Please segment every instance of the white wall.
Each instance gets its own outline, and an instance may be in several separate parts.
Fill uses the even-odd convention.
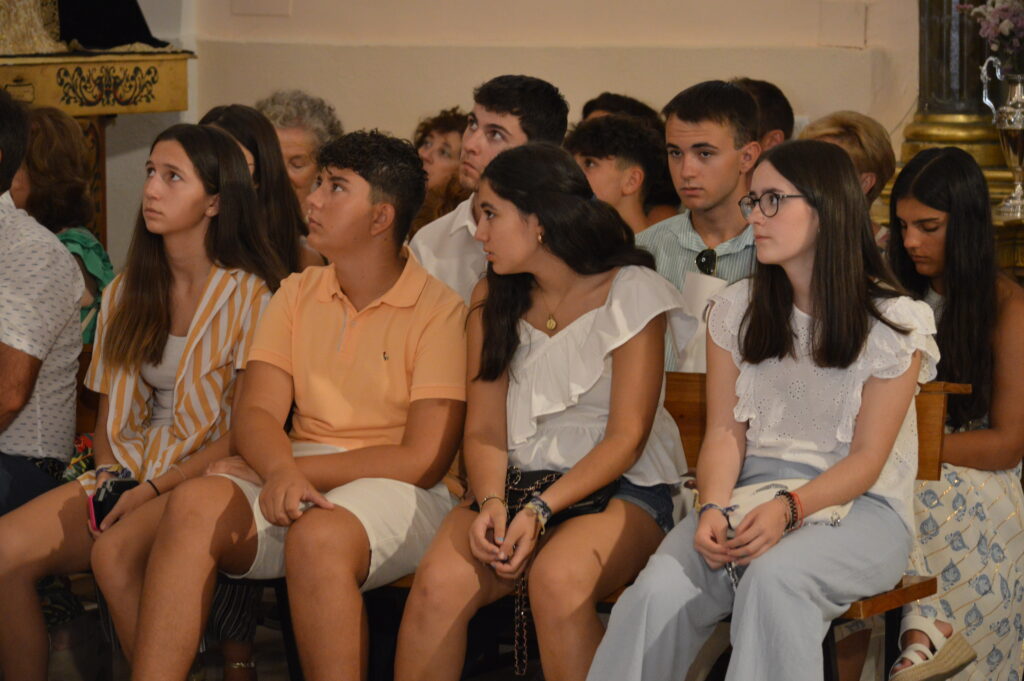
[[[492,0],[376,0],[372,3],[343,0],[141,0],[153,33],[199,52],[190,74],[190,110],[182,118],[192,121],[213,105],[231,102],[251,103],[276,88],[299,86],[334,103],[347,129],[378,127],[403,136],[410,135],[420,118],[457,103],[469,107],[472,87],[500,73],[525,73],[548,79],[565,93],[576,121],[583,102],[603,90],[629,93],[659,108],[676,92],[700,80],[744,75],[773,81],[787,93],[798,116],[813,118],[844,107],[876,116],[893,134],[898,147],[902,129],[914,112],[917,93],[917,0],[715,0],[519,0],[499,3]],[[115,266],[123,262],[137,205],[145,156],[153,136],[180,117],[176,115],[122,116],[109,130],[108,144],[111,193],[108,233]]]
[[[107,246],[115,269],[120,270],[124,263],[137,213],[144,174],[144,167],[152,141],[162,130],[182,120],[194,120],[198,91],[196,87],[199,76],[198,62],[194,60],[189,63],[189,112],[123,115],[116,117],[107,129]],[[155,36],[185,49],[195,49],[196,42],[195,0],[140,0],[140,4],[152,32]]]

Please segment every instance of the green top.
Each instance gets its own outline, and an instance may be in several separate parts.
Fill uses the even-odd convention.
[[[56,234],[58,238],[72,254],[78,257],[97,284],[98,293],[90,305],[81,307],[82,343],[87,345],[93,342],[102,291],[114,277],[114,272],[108,256],[103,247],[93,233],[84,227],[77,227],[64,230]]]

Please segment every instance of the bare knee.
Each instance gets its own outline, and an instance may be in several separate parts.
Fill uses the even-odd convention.
[[[25,558],[33,540],[17,523],[10,522],[9,518],[3,517],[0,521],[0,579],[6,579],[18,577],[27,578],[36,578],[43,577],[42,573],[35,575],[31,565],[27,564]]]
[[[0,579],[6,579],[13,576],[24,567],[23,562],[19,557],[24,556],[26,552],[21,548],[25,538],[19,536],[16,526],[9,522],[3,522],[3,518],[0,518]]]
[[[568,561],[545,556],[542,551],[530,568],[528,582],[531,607],[538,614],[550,613],[554,615],[571,613],[584,606],[594,608],[596,603],[593,595],[596,578],[592,570],[581,566],[579,561]]]
[[[136,566],[135,561],[127,559],[136,553],[136,549],[125,532],[118,532],[114,527],[100,535],[93,545],[91,552],[90,563],[95,578],[101,590],[106,594],[118,593],[133,578],[141,578],[141,575],[132,575],[131,572],[144,566]]]
[[[461,555],[446,553],[442,555],[428,553],[416,569],[413,587],[409,597],[409,608],[424,615],[432,617],[438,614],[464,612],[468,618],[488,601],[475,567],[468,563]]]
[[[288,575],[309,574],[325,568],[335,574],[340,570],[352,574],[358,585],[365,579],[369,564],[370,554],[369,542],[365,531],[358,519],[348,511],[339,508],[332,510],[314,509],[306,513],[290,527],[285,539],[285,551]]]
[[[196,534],[204,536],[210,536],[227,507],[235,488],[234,483],[224,477],[212,476],[192,479],[184,482],[176,487],[170,494],[160,526],[160,532],[172,531],[176,534]]]

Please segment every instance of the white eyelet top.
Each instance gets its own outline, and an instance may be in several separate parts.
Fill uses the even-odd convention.
[[[909,331],[905,335],[874,319],[863,349],[857,359],[846,369],[818,367],[810,356],[813,319],[794,306],[791,323],[796,342],[797,358],[770,359],[754,365],[743,361],[739,351],[739,336],[750,293],[749,279],[732,285],[713,298],[707,326],[715,343],[730,352],[740,372],[735,388],[738,399],[733,418],[747,423],[746,454],[807,464],[823,472],[849,453],[865,381],[874,376],[885,379],[900,376],[908,369],[915,351],[922,352],[918,383],[934,380],[939,358],[933,313],[927,304],[901,296],[877,301],[884,318]],[[888,460],[869,492],[884,498],[912,530],[912,491],[917,469],[917,437],[916,410],[911,403]]]
[[[626,265],[614,276],[605,304],[586,313],[550,337],[521,319],[519,323],[520,345],[511,361],[507,408],[509,462],[525,470],[568,470],[604,438],[610,406],[612,377],[612,352],[636,335],[656,316],[667,312],[668,326],[677,352],[681,352],[697,328],[697,320],[682,311],[683,300],[678,290],[652,269]],[[678,427],[663,406],[659,406],[645,449],[626,477],[636,485],[675,484],[686,467]]]

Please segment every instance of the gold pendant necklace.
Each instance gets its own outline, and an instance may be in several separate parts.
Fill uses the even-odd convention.
[[[554,331],[558,327],[558,323],[554,316],[560,306],[564,301],[568,294],[568,291],[564,294],[555,307],[551,308],[548,304],[547,299],[543,292],[538,289],[543,303],[548,312],[547,319],[545,323],[546,328],[550,331]]]

